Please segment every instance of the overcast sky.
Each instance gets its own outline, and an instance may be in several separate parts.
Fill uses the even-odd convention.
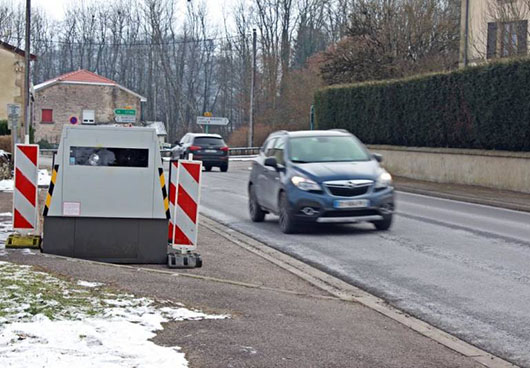
[[[68,4],[74,2],[73,0],[32,0],[32,7],[38,7],[43,9],[51,16],[58,20],[63,20],[65,8],[67,8]],[[214,18],[219,19],[219,24],[222,23],[222,14],[223,8],[229,8],[239,0],[204,0],[208,7],[208,13],[216,17]],[[174,0],[179,7],[184,10],[188,0]],[[86,4],[97,2],[101,2],[101,0],[75,0],[77,1],[81,1]],[[26,0],[15,0],[15,2],[25,4]]]

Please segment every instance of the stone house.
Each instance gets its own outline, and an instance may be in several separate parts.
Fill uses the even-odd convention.
[[[7,104],[11,104],[15,103],[21,105],[21,110],[19,126],[21,126],[25,120],[25,87],[24,83],[25,69],[25,52],[20,49],[7,43],[0,41],[0,120],[8,120]],[[30,60],[35,61],[37,56],[31,54]]]
[[[145,124],[146,127],[150,127],[155,129],[157,134],[158,140],[160,145],[162,145],[166,142],[167,136],[167,131],[164,122],[160,121],[146,121]]]
[[[460,66],[476,65],[492,59],[522,56],[527,55],[528,51],[529,29],[528,24],[530,17],[530,0],[461,0],[461,29]]]
[[[78,70],[63,75],[35,86],[34,118],[33,122],[35,129],[35,142],[45,141],[55,144],[59,142],[64,124],[112,124],[127,123],[138,124],[142,119],[142,102],[146,102],[146,98],[128,89],[109,79],[86,70]],[[117,116],[115,110],[119,110],[132,113],[126,115],[126,120],[120,119],[125,116]]]

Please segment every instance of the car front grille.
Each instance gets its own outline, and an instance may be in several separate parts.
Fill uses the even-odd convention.
[[[325,182],[324,184],[330,193],[335,196],[348,197],[353,197],[362,195],[367,193],[369,189],[372,185],[374,181],[368,180],[343,180],[339,181],[333,181]]]
[[[328,186],[328,189],[332,195],[337,196],[351,197],[366,194],[369,188],[368,186],[355,188],[333,187]]]

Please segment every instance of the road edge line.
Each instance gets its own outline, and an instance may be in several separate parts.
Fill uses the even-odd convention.
[[[265,259],[315,286],[344,301],[358,303],[391,319],[444,346],[486,367],[497,368],[513,368],[518,366],[481,349],[390,305],[382,299],[348,283],[315,268],[293,257],[271,247],[257,240],[215,220],[201,213],[202,225],[222,237],[260,257]]]

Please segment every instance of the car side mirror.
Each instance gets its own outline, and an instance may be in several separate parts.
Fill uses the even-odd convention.
[[[275,157],[269,157],[265,159],[264,164],[265,166],[272,167],[275,169],[278,169],[278,165],[277,161]]]
[[[378,153],[373,153],[372,155],[376,161],[378,161],[380,164],[383,160],[383,155],[382,155]]]

